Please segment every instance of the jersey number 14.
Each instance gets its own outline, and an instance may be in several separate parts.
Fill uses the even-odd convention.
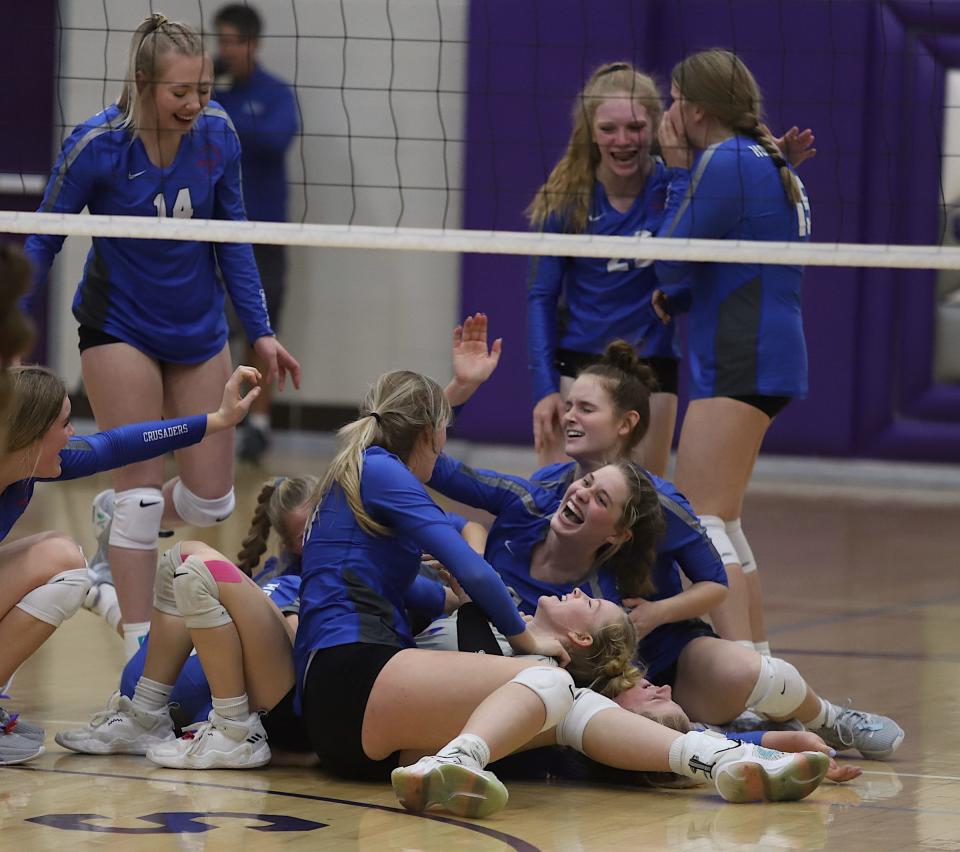
[[[190,195],[189,188],[185,187],[179,190],[171,213],[172,217],[185,219],[193,217],[193,209]],[[153,200],[159,218],[166,218],[167,214],[166,203],[163,193],[158,193]]]

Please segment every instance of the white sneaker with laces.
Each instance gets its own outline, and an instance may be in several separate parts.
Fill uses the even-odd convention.
[[[131,699],[116,691],[105,709],[94,714],[89,725],[83,728],[63,731],[56,734],[55,741],[63,747],[77,752],[91,754],[125,754],[144,755],[151,746],[175,739],[173,724],[167,708],[154,712],[139,710],[133,706]]]
[[[391,774],[391,783],[401,805],[408,810],[417,812],[425,810],[432,806],[438,806],[458,816],[476,818],[486,817],[502,809],[507,803],[509,795],[507,789],[492,772],[480,768],[471,762],[463,763],[454,757],[426,756],[411,766],[395,768]]]
[[[902,743],[905,733],[897,723],[888,717],[856,710],[850,707],[839,707],[835,705],[836,717],[832,725],[826,725],[813,731],[838,752],[852,748],[857,749],[865,759],[884,760],[890,757]]]
[[[152,746],[146,753],[148,760],[161,766],[180,769],[240,769],[261,767],[270,761],[271,753],[259,714],[254,712],[243,721],[227,720],[211,710],[207,721],[189,726],[180,738]]]
[[[757,801],[793,801],[803,799],[817,788],[824,778],[829,767],[829,757],[820,752],[785,753],[755,745],[739,743],[715,754],[713,764],[703,775],[713,778],[717,790],[726,801],[737,803]]]

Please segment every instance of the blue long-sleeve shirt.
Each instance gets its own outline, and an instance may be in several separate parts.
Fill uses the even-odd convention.
[[[558,348],[600,355],[610,341],[617,338],[625,339],[634,346],[641,357],[653,356],[679,358],[679,352],[673,324],[664,326],[653,312],[650,297],[658,285],[653,263],[645,260],[545,256],[531,259],[528,284],[528,358],[533,380],[535,402],[559,389],[559,375],[554,362]],[[656,161],[642,193],[624,214],[609,204],[603,184],[596,182],[585,234],[607,236],[633,236],[652,235],[660,229],[664,215],[667,171],[660,160]],[[570,230],[558,216],[552,214],[543,225],[544,232],[563,233]]]
[[[505,635],[516,635],[525,629],[511,597],[491,567],[469,547],[445,513],[432,501],[424,487],[397,457],[376,445],[364,451],[359,498],[372,518],[393,532],[386,537],[369,533],[359,525],[340,486],[334,484],[312,516],[305,540],[302,561],[301,614],[294,654],[299,688],[313,650],[358,642],[391,645],[403,648],[415,646],[406,614],[407,594],[419,574],[421,553],[426,551],[442,562]]]
[[[298,110],[294,92],[288,83],[256,65],[247,79],[235,79],[229,88],[216,88],[216,99],[232,119],[241,143],[244,200],[249,218],[258,221],[284,221],[286,217],[288,187],[286,165],[286,153],[299,128]]]
[[[87,436],[74,436],[60,453],[61,469],[60,475],[52,479],[24,478],[9,485],[0,495],[0,541],[5,538],[29,504],[37,482],[69,480],[90,475],[159,456],[173,450],[193,445],[202,440],[206,430],[207,415],[198,415],[177,419],[131,424]]]
[[[664,600],[679,594],[683,591],[681,573],[694,583],[708,581],[726,586],[729,582],[721,559],[687,500],[671,482],[646,472],[657,492],[666,528],[665,534],[658,544],[656,559],[650,573],[655,591],[647,598],[652,601]],[[660,671],[673,663],[686,643],[687,625],[683,622],[658,626],[640,641],[639,655],[652,672]],[[567,489],[575,479],[576,462],[565,462],[544,467],[533,474],[531,479],[550,490],[558,506]],[[592,579],[582,587],[594,596],[609,598],[609,584]]]
[[[687,296],[690,300],[689,341],[692,398],[749,395],[804,396],[807,391],[807,363],[800,304],[801,267],[763,264],[657,261],[656,274],[669,293],[675,285],[688,281],[689,293],[681,286],[676,311]],[[791,203],[784,192],[779,173],[767,152],[752,139],[736,135],[697,153],[691,170],[670,168],[666,213],[658,237],[763,240],[789,242],[810,240],[810,202]]]
[[[227,326],[224,314],[225,285],[250,341],[273,334],[251,245],[174,240],[146,240],[94,237],[73,302],[73,313],[80,323],[113,336],[159,360],[180,363],[199,363],[217,355],[227,340]],[[86,208],[93,214],[246,220],[240,174],[240,144],[230,120],[217,103],[211,101],[182,140],[172,165],[161,170],[151,162],[141,140],[126,128],[119,128],[120,109],[114,104],[76,127],[64,143],[46,187],[40,212],[77,213]],[[35,267],[34,293],[44,282],[65,237],[51,234],[28,236],[24,249]]]

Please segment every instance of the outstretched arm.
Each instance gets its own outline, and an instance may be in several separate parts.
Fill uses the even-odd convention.
[[[221,404],[216,412],[169,420],[131,424],[91,435],[74,438],[61,453],[61,480],[78,478],[162,455],[173,450],[199,443],[205,435],[215,433],[234,426],[245,417],[253,401],[259,394],[260,373],[254,367],[242,366],[236,369],[226,384]],[[244,395],[242,389],[244,384],[255,386]]]

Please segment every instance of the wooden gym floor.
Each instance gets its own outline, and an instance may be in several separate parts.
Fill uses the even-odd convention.
[[[9,706],[48,728],[47,753],[27,765],[0,769],[0,848],[28,850],[98,848],[186,850],[299,848],[322,849],[592,850],[839,849],[847,850],[960,849],[960,562],[957,533],[960,490],[918,500],[891,492],[836,493],[814,488],[799,496],[766,484],[751,490],[744,513],[745,527],[760,561],[772,649],[795,664],[823,696],[895,717],[906,730],[906,740],[890,763],[862,762],[864,776],[843,786],[826,783],[803,803],[729,806],[708,790],[661,791],[555,784],[511,783],[509,807],[492,818],[480,822],[404,813],[387,786],[344,783],[313,769],[183,772],[162,769],[136,757],[87,757],[66,752],[52,741],[55,730],[85,723],[115,689],[123,662],[121,643],[102,621],[83,611],[66,623],[17,675]],[[70,532],[92,553],[88,520],[91,497],[109,481],[99,478],[39,487],[33,506],[15,530],[17,536],[52,528]],[[241,467],[238,472],[239,510],[221,527],[204,535],[228,554],[234,554],[264,474],[320,468],[321,461],[307,453],[273,455],[270,470]]]

